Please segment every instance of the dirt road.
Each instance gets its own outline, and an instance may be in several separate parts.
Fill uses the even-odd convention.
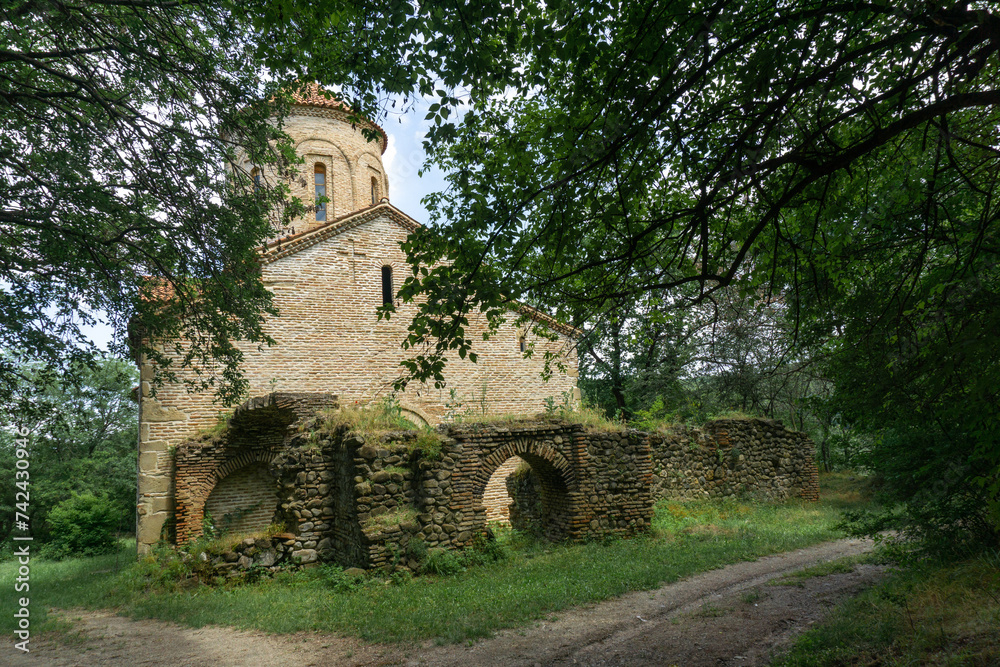
[[[838,601],[875,583],[883,573],[883,568],[862,564],[852,572],[805,579],[800,586],[768,586],[770,580],[815,564],[867,551],[871,544],[858,540],[843,540],[711,571],[650,591],[632,593],[610,601],[558,613],[558,617],[468,645],[370,645],[357,640],[317,634],[273,635],[216,627],[193,629],[151,620],[134,621],[104,612],[61,612],[61,616],[74,624],[74,632],[33,641],[30,655],[13,655],[9,645],[0,654],[0,664],[54,667],[70,666],[173,667],[281,667],[343,665],[451,665],[463,667],[533,665],[617,665],[626,666],[766,665],[773,652],[823,616]]]

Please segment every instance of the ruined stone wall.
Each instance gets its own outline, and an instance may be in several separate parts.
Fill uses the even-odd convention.
[[[648,435],[653,464],[653,496],[683,499],[747,496],[773,500],[792,498],[819,500],[819,486],[814,443],[803,433],[786,430],[780,422],[762,419],[720,420],[708,423],[701,429],[680,427],[668,433]]]
[[[191,440],[178,449],[178,540],[182,542],[199,534],[205,504],[232,476],[266,467],[270,476],[273,520],[284,525],[279,552],[299,565],[322,560],[368,569],[417,568],[428,549],[466,549],[486,530],[490,485],[503,477],[512,501],[508,502],[512,524],[546,538],[578,540],[639,534],[650,528],[654,501],[659,497],[692,498],[749,495],[775,500],[793,497],[818,500],[818,480],[812,444],[804,434],[787,431],[777,422],[762,420],[730,420],[711,422],[702,429],[681,429],[666,433],[589,430],[580,425],[544,418],[523,421],[439,426],[436,432],[396,432],[367,436],[340,428],[331,430],[315,411],[334,402],[331,395],[276,393],[251,401],[237,410],[224,433]],[[500,476],[523,461],[531,465],[528,474]],[[258,487],[243,502],[262,497]],[[239,497],[229,501],[239,507]]]
[[[483,501],[489,477],[514,456],[529,462],[537,478],[541,533],[548,538],[580,540],[609,535],[632,535],[649,529],[653,504],[649,491],[652,474],[648,447],[641,439],[629,440],[624,434],[588,432],[581,426],[555,421],[525,421],[492,426],[475,425],[442,427],[436,436],[411,431],[367,437],[342,430],[326,431],[321,420],[300,421],[279,447],[270,449],[267,459],[278,509],[274,518],[290,535],[286,547],[293,562],[306,563],[322,560],[369,569],[415,568],[428,548],[458,549],[468,547],[486,528],[487,513]],[[216,462],[242,460],[251,449],[246,437],[237,427],[210,448]],[[182,506],[186,519],[179,523],[178,537],[183,541],[197,534],[194,520],[199,502],[191,485]],[[207,451],[201,443],[193,442],[182,448],[185,454]],[[260,433],[264,423],[253,422]],[[207,497],[211,490],[199,487]],[[269,421],[277,422],[276,410]],[[184,469],[194,471],[192,462]]]
[[[176,449],[171,460],[175,472],[174,539],[181,543],[202,533],[205,508],[213,491],[231,475],[245,473],[247,468],[270,464],[289,443],[293,426],[303,419],[313,417],[320,409],[336,407],[336,397],[330,394],[306,394],[274,393],[249,401],[235,411],[226,428],[214,433],[207,433],[182,442]],[[228,499],[231,507],[245,508],[261,499],[262,494],[256,491],[252,497]],[[273,495],[272,516],[277,505],[277,497]],[[158,533],[150,544],[162,537]]]

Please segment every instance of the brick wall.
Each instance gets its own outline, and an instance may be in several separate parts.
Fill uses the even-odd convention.
[[[218,482],[208,497],[204,507],[211,517],[215,529],[230,532],[250,532],[267,528],[273,521],[277,505],[276,485],[265,463],[256,463],[237,470]]]
[[[373,178],[376,185],[376,203],[389,192],[388,181],[381,158],[387,144],[385,136],[373,142],[367,141],[362,132],[363,128],[375,129],[374,125],[362,122],[352,125],[344,110],[304,105],[292,105],[281,129],[290,137],[297,152],[305,161],[301,164],[293,165],[294,173],[288,171],[279,175],[275,169],[265,167],[261,176],[271,181],[284,181],[289,187],[291,197],[298,197],[308,208],[315,205],[316,165],[321,164],[325,169],[326,196],[329,200],[325,206],[325,221],[317,221],[315,212],[312,208],[303,216],[277,232],[276,237],[308,231],[334,219],[373,205],[371,194]],[[248,172],[253,166],[246,162],[243,166]]]

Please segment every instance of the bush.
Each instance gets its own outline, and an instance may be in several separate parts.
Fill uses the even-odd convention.
[[[451,575],[465,570],[458,556],[452,551],[442,548],[433,548],[428,550],[426,560],[422,566],[422,572],[425,573],[443,575]]]
[[[460,560],[466,567],[477,566],[500,561],[505,559],[507,555],[506,551],[501,543],[494,538],[490,539],[484,534],[478,534],[474,538],[470,549],[463,551]]]
[[[121,508],[104,496],[97,496],[91,493],[74,495],[58,504],[50,512],[47,519],[52,540],[44,546],[43,555],[53,558],[64,558],[70,556],[91,556],[114,552],[117,545],[116,533],[122,513]]]
[[[348,593],[363,587],[365,583],[365,576],[346,572],[341,566],[333,564],[325,564],[320,567],[321,576],[325,584],[330,588],[339,593]]]

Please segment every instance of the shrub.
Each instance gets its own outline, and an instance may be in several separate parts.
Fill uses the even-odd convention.
[[[320,567],[322,579],[327,586],[337,592],[344,593],[350,592],[358,589],[364,586],[365,582],[365,576],[346,572],[341,566],[333,564],[325,564]]]
[[[464,570],[464,568],[458,556],[453,552],[443,548],[428,549],[426,561],[423,563],[421,571],[424,573],[443,575],[448,575],[455,574]]]
[[[97,496],[91,493],[76,494],[56,505],[49,514],[47,519],[50,530],[51,540],[44,548],[43,554],[52,558],[64,558],[70,556],[91,556],[114,552],[117,545],[116,531],[122,516],[122,509],[105,496]]]
[[[442,443],[441,436],[435,431],[428,429],[423,429],[418,434],[415,440],[409,444],[410,450],[429,460],[437,460],[441,458],[442,452]]]
[[[462,554],[462,562],[467,566],[475,566],[482,565],[503,560],[507,557],[506,551],[502,544],[496,539],[491,539],[484,534],[477,534],[474,538],[470,549],[465,550]]]

